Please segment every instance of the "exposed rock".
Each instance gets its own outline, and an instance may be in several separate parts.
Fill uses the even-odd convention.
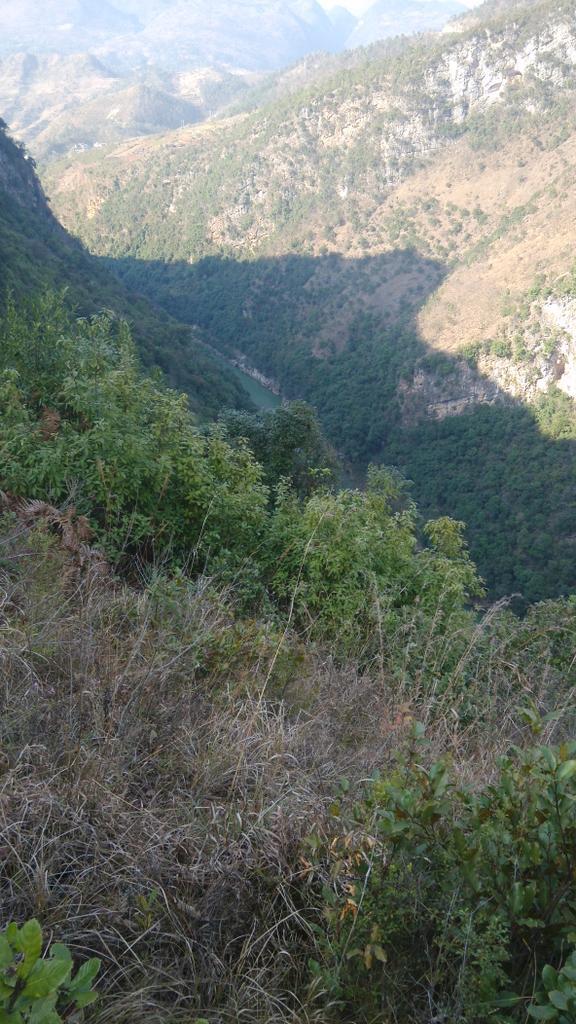
[[[403,421],[406,426],[410,426],[425,418],[439,420],[458,415],[479,404],[493,404],[506,399],[506,395],[495,382],[479,373],[467,362],[463,360],[454,363],[449,377],[442,377],[418,367],[411,381],[402,381],[399,387]]]

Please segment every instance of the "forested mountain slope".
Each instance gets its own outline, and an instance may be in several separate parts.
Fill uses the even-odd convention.
[[[10,139],[4,124],[0,121],[0,302],[3,307],[8,291],[17,297],[41,292],[46,288],[66,289],[69,301],[82,315],[106,308],[128,319],[132,324],[144,362],[161,366],[170,379],[186,380],[193,407],[201,414],[214,414],[224,405],[248,406],[252,404],[222,358],[193,337],[189,327],[178,324],[164,313],[157,312],[141,295],[129,292],[75,240],[71,238],[55,219],[49,209],[30,157]]]
[[[180,318],[200,326],[212,343],[231,355],[240,350],[254,365],[279,381],[285,393],[314,401],[339,451],[359,465],[373,458],[398,463],[413,481],[419,502],[427,509],[455,513],[469,523],[472,550],[497,594],[516,590],[533,597],[568,589],[574,584],[574,410],[575,317],[572,304],[574,197],[574,68],[576,53],[573,0],[549,1],[503,13],[479,15],[491,25],[390,49],[370,48],[362,61],[331,63],[323,78],[314,65],[310,84],[251,112],[56,165],[47,177],[55,208],[65,223],[133,285],[143,289]],[[487,495],[501,494],[486,516]]]

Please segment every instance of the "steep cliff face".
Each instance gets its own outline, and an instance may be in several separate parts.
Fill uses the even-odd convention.
[[[36,210],[38,214],[47,219],[53,219],[48,207],[41,185],[36,175],[34,160],[12,140],[7,133],[7,126],[0,118],[0,190],[22,205],[30,206]]]
[[[450,364],[450,373],[442,375],[417,367],[412,377],[401,382],[399,389],[404,423],[410,425],[425,418],[442,420],[449,416],[460,415],[474,406],[513,399],[530,404],[554,387],[571,399],[576,399],[576,299],[564,296],[555,296],[531,303],[528,321],[519,335],[517,323],[507,336],[485,345],[475,352],[473,360],[455,358]]]
[[[544,318],[553,324],[562,334],[554,353],[555,361],[551,368],[554,383],[566,394],[576,400],[576,301],[572,299],[550,299],[544,304],[543,311]]]
[[[447,376],[442,376],[418,367],[410,379],[401,381],[398,387],[403,427],[410,427],[426,419],[440,421],[449,417],[461,415],[478,405],[493,404],[506,399],[507,392],[488,376],[484,376],[474,367],[465,361],[454,361]]]

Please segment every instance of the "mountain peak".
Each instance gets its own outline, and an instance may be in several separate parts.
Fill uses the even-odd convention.
[[[442,29],[448,20],[456,15],[467,13],[467,8],[458,0],[377,0],[358,21],[347,41],[349,47],[368,45],[382,39],[399,35],[408,35],[425,31],[436,31]]]

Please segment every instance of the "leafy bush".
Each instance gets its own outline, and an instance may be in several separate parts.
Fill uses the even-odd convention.
[[[221,430],[203,434],[194,424],[185,396],[169,390],[158,380],[142,375],[127,326],[106,315],[73,322],[58,296],[47,295],[22,311],[11,307],[0,325],[0,407],[3,411],[0,444],[0,486],[21,496],[32,496],[60,504],[72,495],[79,512],[90,517],[107,549],[117,556],[122,550],[171,549],[175,558],[196,560],[202,567],[210,558],[230,559],[257,546],[267,506],[267,492],[261,481],[261,470],[244,445],[229,446]]]
[[[343,1004],[361,1011],[356,1020],[371,1021],[388,1012],[413,1021],[435,1019],[471,1022],[525,1020],[527,1011],[532,1019],[573,1021],[576,992],[575,954],[571,950],[576,941],[575,867],[576,831],[576,742],[525,750],[515,747],[500,761],[497,779],[479,791],[454,785],[446,758],[425,768],[421,739],[416,738],[407,762],[374,783],[356,810],[348,832],[329,846],[335,887],[327,891],[326,916],[329,922],[325,962],[314,969],[326,973]],[[536,729],[541,727],[537,714],[529,708],[525,713]]]
[[[56,1024],[71,1019],[71,1015],[95,1002],[98,996],[92,989],[92,984],[100,969],[100,960],[93,958],[84,963],[73,976],[72,957],[67,947],[58,943],[52,945],[47,955],[42,957],[42,930],[38,921],[34,919],[28,921],[20,928],[12,921],[0,935],[0,1021],[4,1024]]]
[[[543,990],[539,993],[537,1002],[528,1007],[528,1013],[531,1018],[537,1020],[554,1021],[558,1024],[571,1024],[576,1018],[576,952],[572,952],[560,970],[555,970],[551,965],[547,965],[543,968],[542,975]]]
[[[406,627],[428,638],[432,620],[435,634],[445,634],[448,620],[466,619],[465,604],[482,590],[461,538],[461,526],[445,518],[426,527],[430,545],[419,551],[415,511],[394,474],[373,470],[366,493],[348,490],[330,494],[325,488],[330,456],[310,407],[298,402],[261,422],[238,415],[206,432],[199,429],[190,415],[186,398],[140,372],[127,326],[106,315],[73,323],[57,297],[46,296],[23,312],[11,307],[0,327],[0,406],[3,412],[0,439],[0,487],[20,498],[36,498],[57,506],[73,499],[74,513],[87,517],[99,541],[116,562],[135,553],[146,562],[157,558],[193,574],[209,571],[242,592],[245,607],[269,606],[269,598],[288,619],[315,639],[334,641],[337,653],[376,652],[387,637]],[[265,469],[255,459],[243,438],[245,432],[265,461]],[[274,494],[263,480],[281,481]]]
[[[272,591],[283,606],[288,606],[298,622],[312,638],[329,640],[337,651],[377,653],[385,639],[404,629],[406,642],[411,622],[418,621],[418,629],[430,642],[430,629],[440,634],[466,620],[465,606],[470,596],[482,593],[481,585],[461,538],[462,525],[445,518],[426,525],[430,546],[421,550],[417,546],[415,508],[403,497],[401,478],[387,470],[372,468],[365,492],[349,490],[334,493],[318,493],[301,504],[292,492],[281,487],[270,529],[269,552]]]

